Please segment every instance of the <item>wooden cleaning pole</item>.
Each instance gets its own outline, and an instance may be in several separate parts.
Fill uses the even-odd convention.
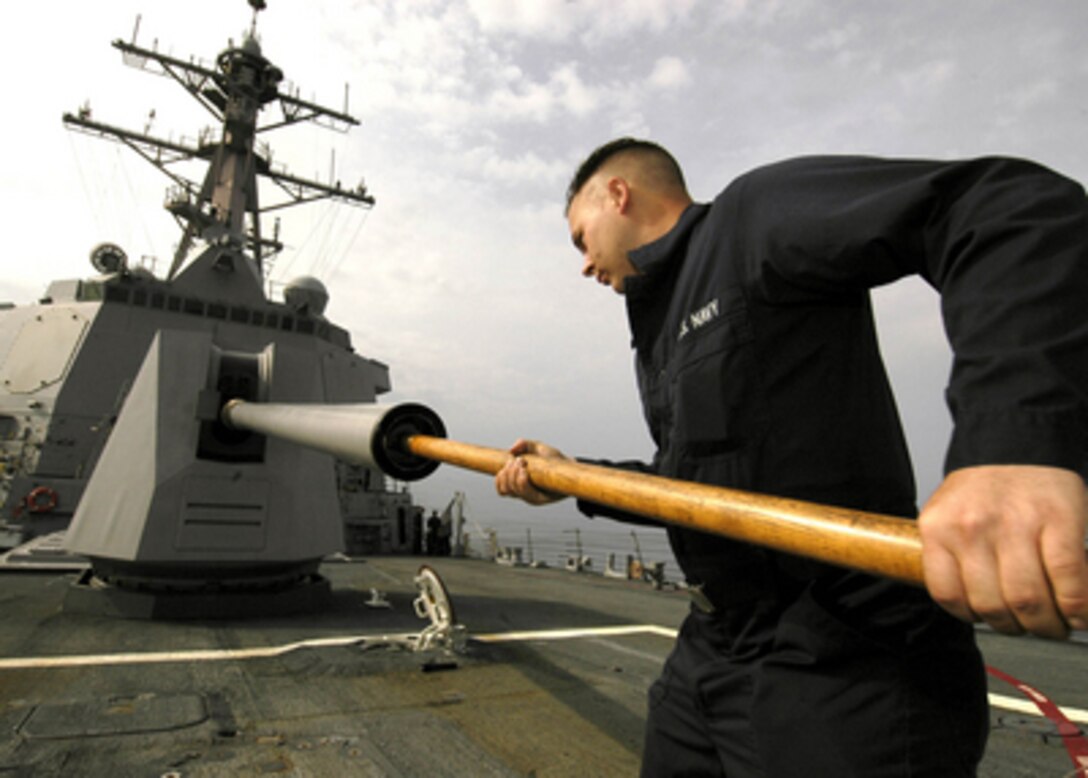
[[[641,473],[525,454],[529,479],[539,488],[592,501],[648,517],[922,586],[921,544],[916,524],[908,520],[647,475]],[[326,452],[344,460],[376,467],[397,480],[413,481],[428,475],[440,462],[495,475],[512,456],[507,451],[447,440],[443,423],[432,410],[413,402],[383,407],[370,403],[341,405],[256,403],[233,399],[223,405],[219,416],[227,426],[273,436]]]
[[[915,522],[905,519],[654,476],[643,473],[524,454],[530,481],[540,489],[589,500],[691,529],[700,530],[920,586],[924,585],[920,536]],[[408,454],[489,474],[496,474],[512,456],[507,451],[458,442],[444,438],[418,434],[406,436],[400,443]]]

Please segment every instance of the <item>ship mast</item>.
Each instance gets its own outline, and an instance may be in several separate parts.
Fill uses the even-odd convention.
[[[165,204],[184,230],[166,279],[171,282],[179,274],[197,238],[209,245],[232,248],[252,263],[258,279],[265,279],[266,261],[284,248],[277,235],[263,238],[260,226],[260,213],[322,199],[331,198],[368,208],[375,202],[363,183],[353,189],[343,189],[338,182],[328,184],[301,178],[271,167],[267,150],[258,148],[257,134],[307,120],[344,133],[359,121],[345,112],[333,110],[280,91],[283,72],[262,55],[255,33],[258,12],[266,7],[264,0],[248,0],[254,9],[251,27],[240,47],[230,46],[218,55],[214,68],[174,58],[136,44],[115,40],[112,45],[121,51],[127,64],[174,78],[216,118],[221,128],[217,138],[212,130],[203,132],[195,145],[160,138],[94,121],[88,108],[62,116],[67,126],[123,142],[175,182]],[[200,185],[171,169],[176,163],[194,159],[208,160],[208,169]],[[258,177],[273,181],[283,196],[279,201],[261,206],[258,197]],[[261,111],[274,102],[279,104],[281,117],[262,126],[258,122]]]

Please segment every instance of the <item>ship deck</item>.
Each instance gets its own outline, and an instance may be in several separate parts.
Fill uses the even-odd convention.
[[[653,590],[645,584],[550,569],[511,568],[477,560],[387,557],[321,566],[333,589],[330,607],[300,616],[218,621],[138,621],[66,611],[61,607],[73,575],[42,572],[8,573],[0,581],[4,626],[0,633],[0,774],[137,776],[304,775],[443,776],[447,775],[622,776],[637,775],[647,688],[657,674],[688,606],[683,592]],[[981,776],[1069,776],[1075,768],[1054,715],[1044,716],[1039,700],[1044,694],[1077,729],[1088,723],[1088,685],[1083,682],[1085,643],[1010,638],[980,630],[979,640],[989,664],[1036,689],[1035,698],[996,677],[991,679],[993,732]],[[425,562],[442,576],[469,639],[463,653],[413,652],[393,639],[426,626],[414,612],[415,574]]]

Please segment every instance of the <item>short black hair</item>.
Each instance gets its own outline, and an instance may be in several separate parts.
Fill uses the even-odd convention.
[[[568,211],[573,200],[593,175],[610,159],[618,154],[630,151],[647,153],[660,162],[664,163],[668,174],[682,188],[686,186],[681,168],[673,156],[663,147],[656,142],[628,137],[622,137],[604,144],[597,148],[584,160],[575,173],[568,187],[566,195],[566,207]]]

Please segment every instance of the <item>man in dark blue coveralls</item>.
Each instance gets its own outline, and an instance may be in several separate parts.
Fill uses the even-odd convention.
[[[955,361],[947,394],[955,425],[946,460],[947,477],[919,515],[927,591],[689,530],[669,527],[670,542],[693,594],[692,607],[659,680],[651,687],[643,775],[808,776],[972,776],[982,755],[988,725],[984,672],[969,622],[985,621],[1001,632],[1063,637],[1088,621],[1088,570],[1084,552],[1088,448],[1088,207],[1082,187],[1036,164],[1003,158],[948,162],[840,157],[801,158],[761,168],[734,181],[710,204],[693,203],[674,157],[655,143],[622,138],[597,149],[579,168],[568,191],[567,213],[572,241],[584,258],[583,273],[625,295],[644,413],[657,449],[652,463],[606,463],[677,478],[903,516],[916,515],[915,485],[898,415],[880,358],[868,290],[909,274],[919,274],[938,290]],[[498,491],[539,505],[561,497],[535,488],[518,454],[564,455],[538,441],[519,440],[495,482]],[[639,523],[646,519],[580,500],[581,511]]]

